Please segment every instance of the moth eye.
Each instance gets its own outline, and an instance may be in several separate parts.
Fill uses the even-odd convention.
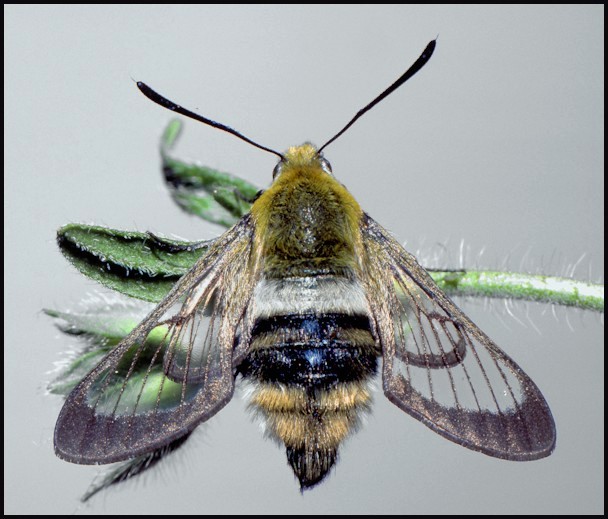
[[[282,162],[284,161],[279,161],[273,170],[273,180],[282,172],[284,163]]]
[[[325,158],[321,157],[320,160],[320,164],[322,169],[329,174],[332,174],[332,168],[330,163]]]

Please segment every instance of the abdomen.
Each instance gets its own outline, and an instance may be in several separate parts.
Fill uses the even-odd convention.
[[[318,275],[300,278],[263,279],[256,288],[253,301],[256,320],[248,353],[239,367],[239,372],[253,383],[250,405],[263,422],[268,434],[285,444],[288,460],[303,489],[311,487],[324,478],[336,460],[340,443],[357,427],[361,414],[367,411],[371,403],[368,382],[377,370],[377,353],[370,329],[365,296],[355,279],[332,275]]]

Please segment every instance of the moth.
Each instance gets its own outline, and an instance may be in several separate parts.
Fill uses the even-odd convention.
[[[199,424],[211,418],[231,400],[238,380],[251,384],[250,405],[265,424],[266,433],[285,446],[287,458],[303,490],[322,482],[336,461],[340,445],[355,429],[371,406],[370,381],[380,372],[384,394],[392,403],[445,438],[486,455],[516,461],[535,460],[549,455],[555,447],[555,425],[547,403],[535,383],[437,287],[430,275],[381,225],[368,215],[335,176],[322,151],[360,117],[419,71],[430,59],[437,41],[431,41],[416,62],[395,82],[365,107],[338,133],[318,149],[309,142],[280,153],[260,145],[231,128],[194,113],[166,99],[141,82],[137,85],[148,98],[168,109],[230,133],[279,157],[271,187],[257,195],[248,214],[209,245],[207,253],[179,280],[162,302],[71,391],[59,415],[54,438],[58,457],[79,464],[105,464],[147,455],[154,456],[182,442]]]

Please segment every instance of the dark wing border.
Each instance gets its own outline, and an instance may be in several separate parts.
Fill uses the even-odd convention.
[[[363,243],[372,271],[368,273],[371,280],[366,288],[373,317],[372,327],[383,351],[383,389],[389,400],[439,434],[456,443],[491,456],[516,461],[534,460],[548,456],[554,450],[556,439],[555,425],[550,409],[539,389],[523,370],[486,335],[442,292],[429,275],[403,247],[369,216],[365,214],[363,226]],[[447,405],[433,394],[433,389],[422,391],[422,384],[407,376],[415,369],[424,370],[429,381],[443,375],[454,393],[452,405]],[[416,352],[408,351],[405,340],[396,330],[395,323],[407,320],[408,324],[422,340],[409,339],[420,349]],[[459,403],[455,380],[456,371],[470,390],[474,405],[466,407]],[[485,407],[477,402],[476,390],[488,393],[491,405]],[[499,391],[503,391],[513,406],[503,409],[498,402]],[[482,376],[472,381],[466,367],[477,370]],[[441,336],[439,328],[448,321],[452,331]],[[485,371],[493,371],[499,375],[491,382]],[[427,346],[418,344],[426,341]]]
[[[210,418],[231,399],[234,389],[233,354],[237,331],[246,337],[248,325],[245,316],[252,289],[250,257],[253,241],[253,226],[250,217],[246,216],[216,241],[205,256],[198,261],[193,268],[182,277],[161,303],[86,376],[69,395],[60,413],[55,429],[55,451],[58,456],[73,463],[96,464],[116,462],[151,452],[189,433],[201,422]],[[117,378],[119,366],[130,363],[132,367],[116,381],[123,387],[114,393],[117,407],[132,374],[136,360],[141,356],[150,332],[163,322],[169,331],[154,354],[141,383],[140,397],[153,367],[160,371],[162,380],[154,408],[136,412],[140,401],[138,395],[132,410],[125,404],[118,414],[110,403],[103,412],[96,408],[109,391],[108,379]],[[188,381],[189,365],[181,378],[168,374],[166,363],[163,369],[162,357],[176,342],[171,337],[181,337],[183,324],[189,322],[190,335],[196,335],[204,311],[209,312],[212,298],[214,307],[211,312],[220,330],[214,344],[208,344],[209,354],[203,375]],[[172,379],[182,386],[181,394],[169,399],[170,406],[161,407],[159,403],[169,385],[164,382]],[[188,336],[188,340],[194,342],[195,338]],[[93,405],[91,395],[97,399]],[[236,276],[240,279],[227,279]]]

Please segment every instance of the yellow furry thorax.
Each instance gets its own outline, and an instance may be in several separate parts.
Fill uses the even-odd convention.
[[[288,148],[275,169],[271,186],[261,194],[251,207],[251,213],[255,226],[256,257],[264,259],[265,273],[272,277],[285,277],[339,273],[347,269],[351,271],[356,268],[357,258],[361,257],[360,223],[363,212],[356,200],[332,174],[329,164],[312,143]]]

